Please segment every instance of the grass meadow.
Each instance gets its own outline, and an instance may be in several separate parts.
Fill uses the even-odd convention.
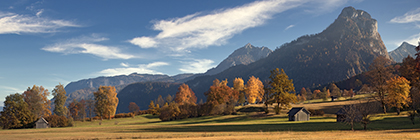
[[[300,139],[420,139],[420,121],[417,117],[416,124],[412,126],[411,122],[404,113],[398,116],[394,113],[382,114],[378,114],[373,117],[372,123],[368,125],[368,130],[365,132],[360,124],[355,125],[356,131],[351,131],[350,126],[342,123],[337,123],[335,115],[331,114],[326,114],[323,116],[317,116],[311,117],[311,121],[297,122],[288,121],[288,117],[284,110],[281,115],[269,114],[267,115],[262,112],[240,113],[238,115],[216,116],[208,116],[174,121],[162,122],[156,116],[146,115],[135,116],[134,118],[123,118],[119,119],[105,120],[99,125],[100,121],[84,122],[76,121],[74,127],[59,128],[35,129],[0,130],[0,139],[9,139],[7,140],[22,139],[201,139]],[[354,102],[350,100],[348,101],[312,103],[308,104],[298,104],[294,106],[309,106],[315,109],[326,109],[332,110],[343,104],[349,104]]]

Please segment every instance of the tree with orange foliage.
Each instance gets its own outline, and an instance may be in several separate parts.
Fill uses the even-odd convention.
[[[314,90],[312,95],[312,99],[318,99],[320,95],[321,91],[319,90]]]
[[[386,115],[386,104],[387,84],[387,80],[388,80],[395,76],[392,73],[392,69],[394,68],[387,66],[391,64],[390,60],[383,56],[377,56],[379,57],[375,58],[369,67],[369,71],[366,74],[367,77],[370,83],[370,85],[375,93],[375,99],[380,102],[383,109],[383,111]]]
[[[111,116],[115,115],[117,106],[119,101],[117,97],[117,93],[115,87],[113,86],[100,86],[98,89],[98,91],[94,92],[95,102],[95,111],[97,115],[101,117],[101,121],[104,116],[108,116],[108,119],[111,119]]]
[[[217,84],[212,86],[211,86],[209,90],[208,91],[204,93],[207,98],[206,104],[210,105],[211,106],[211,110],[216,107],[221,107],[218,105],[225,105],[228,107],[226,108],[221,110],[227,114],[234,112],[234,107],[236,104],[238,100],[239,96],[239,92],[231,88],[224,84],[218,84],[215,82],[217,79],[213,82]]]
[[[140,110],[139,106],[134,102],[130,102],[129,107],[128,107],[130,112],[136,112]]]
[[[255,103],[256,99],[258,102],[262,101],[263,96],[265,91],[264,92],[264,87],[263,83],[258,79],[260,78],[256,78],[253,76],[251,76],[247,83],[246,88],[246,95],[249,103]]]
[[[31,88],[27,87],[29,88],[23,94],[25,102],[27,103],[31,112],[37,117],[46,117],[50,115],[51,115],[51,113],[50,109],[51,109],[50,105],[51,101],[48,98],[49,94],[48,90],[41,86],[39,87],[35,85]]]
[[[387,105],[388,105],[392,107],[396,107],[398,116],[400,113],[400,109],[404,107],[408,107],[411,102],[411,98],[409,96],[410,88],[410,82],[406,79],[403,77],[395,77],[387,81],[388,93],[386,100]]]
[[[68,107],[71,117],[76,120],[78,119],[78,115],[79,111],[78,103],[76,99],[73,99],[73,100],[69,105]]]
[[[190,89],[188,85],[184,84],[183,84],[178,88],[178,92],[176,93],[175,102],[179,104],[180,105],[182,105],[186,103],[186,104],[190,104],[195,105],[197,101],[197,97],[196,97],[194,92]]]

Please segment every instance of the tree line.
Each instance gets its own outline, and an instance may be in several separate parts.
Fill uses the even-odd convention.
[[[114,86],[100,86],[96,92],[94,92],[94,100],[84,100],[78,101],[74,100],[67,106],[65,106],[66,98],[66,92],[63,85],[59,84],[52,91],[53,99],[49,100],[48,97],[50,93],[48,90],[41,86],[34,85],[32,88],[29,88],[21,94],[18,93],[7,96],[4,105],[3,111],[0,112],[0,126],[4,129],[27,128],[32,128],[35,126],[35,122],[42,117],[46,119],[49,123],[50,127],[64,127],[73,125],[73,120],[80,120],[84,121],[87,113],[91,121],[94,113],[98,119],[109,118],[115,115],[116,109],[118,102],[117,94]],[[55,107],[51,112],[51,106]],[[53,100],[53,103],[50,102]]]

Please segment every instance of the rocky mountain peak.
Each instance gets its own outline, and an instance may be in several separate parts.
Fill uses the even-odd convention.
[[[376,39],[380,39],[380,36],[378,32],[378,27],[377,20],[372,18],[370,14],[365,11],[361,10],[357,10],[354,8],[350,6],[345,8],[344,8],[341,13],[337,19],[338,20],[345,20],[348,22],[352,22],[356,23],[357,27],[357,28],[362,35]]]
[[[416,54],[415,47],[417,47],[413,45],[406,42],[403,42],[399,47],[394,50],[390,52],[389,51],[389,55],[393,58],[394,61],[398,62],[402,62],[404,58],[406,58],[409,54],[411,57],[415,57],[415,52]]]
[[[225,59],[215,68],[213,68],[209,70],[204,74],[207,75],[212,75],[217,74],[233,66],[240,65],[247,65],[251,63],[266,57],[273,51],[266,47],[256,47],[249,43],[244,46],[236,50]]]

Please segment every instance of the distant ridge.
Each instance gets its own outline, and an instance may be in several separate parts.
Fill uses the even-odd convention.
[[[263,58],[267,57],[272,51],[272,50],[266,47],[255,47],[249,43],[244,46],[236,50],[225,59],[215,68],[213,68],[207,71],[204,75],[212,75],[217,74],[233,66],[240,65],[247,65]]]
[[[417,46],[407,43],[408,42],[403,42],[398,48],[390,52],[389,51],[389,55],[394,59],[394,61],[401,63],[405,57],[406,58],[409,54],[411,57],[415,57],[415,52],[416,54],[415,47]]]

